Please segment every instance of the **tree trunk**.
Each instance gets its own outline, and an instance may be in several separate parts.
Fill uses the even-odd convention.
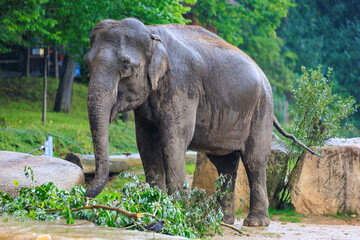
[[[26,62],[26,76],[27,78],[30,77],[30,56],[31,50],[30,52],[30,47],[27,47]]]
[[[54,60],[55,66],[55,78],[59,79],[57,78],[59,78],[59,73],[58,75],[59,70],[58,61],[58,50],[55,50],[55,58],[54,56],[55,62]]]
[[[45,48],[44,59],[44,82],[43,99],[43,108],[42,121],[44,125],[46,122],[46,118],[47,100],[47,76],[48,58],[47,54],[48,54],[47,48]]]
[[[63,65],[63,69],[59,83],[59,87],[58,88],[54,107],[54,111],[59,112],[63,112],[68,113],[70,110],[72,96],[72,92],[74,79],[74,75],[76,66],[76,62],[74,60],[72,56],[66,55],[64,61]]]

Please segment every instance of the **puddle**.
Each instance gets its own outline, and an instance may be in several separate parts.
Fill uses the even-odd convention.
[[[336,240],[360,240],[360,226],[344,225],[321,225],[298,223],[288,223],[276,222],[272,221],[269,227],[257,227],[253,228],[249,227],[243,227],[242,221],[234,223],[237,228],[242,229],[245,235],[240,237],[236,232],[226,229],[222,228],[225,234],[223,237],[217,236],[211,239],[222,240],[247,239],[288,239],[295,240],[302,239],[300,240],[306,239],[313,240],[317,239]]]
[[[160,239],[187,239],[185,238],[177,237],[161,234],[153,234],[153,232],[145,232],[128,230],[124,230],[116,228],[102,227],[98,227],[93,224],[86,221],[76,220],[74,224],[70,225],[65,223],[65,220],[53,221],[27,221],[15,220],[10,216],[0,216],[0,240],[18,239],[25,240],[47,239],[56,240],[70,240],[74,239],[91,240],[108,240],[112,239],[123,240],[136,240],[155,239],[153,238]],[[46,234],[50,236],[50,238],[46,238]]]

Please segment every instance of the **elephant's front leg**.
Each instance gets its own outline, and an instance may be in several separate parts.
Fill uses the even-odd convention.
[[[180,136],[169,136],[164,139],[163,143],[162,154],[164,161],[164,165],[166,176],[166,185],[168,189],[170,194],[174,193],[176,190],[180,189],[185,181],[185,158],[186,150],[187,146],[184,141]]]
[[[162,154],[162,150],[160,144],[159,132],[158,128],[148,123],[139,117],[135,116],[136,128],[136,137],[138,149],[140,154],[147,182],[152,186],[158,185],[162,189],[166,189],[165,178],[164,179],[165,174],[163,161]]]
[[[171,195],[174,192],[178,189],[181,189],[183,184],[185,181],[185,157],[187,148],[190,143],[194,133],[195,127],[195,120],[196,112],[195,108],[188,108],[180,115],[171,115],[168,119],[165,115],[161,124],[161,128],[160,133],[162,138],[161,142],[162,148],[162,155],[164,164],[166,181],[166,185]]]

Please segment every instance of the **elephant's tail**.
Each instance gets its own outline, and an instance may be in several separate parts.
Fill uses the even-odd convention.
[[[284,136],[293,140],[293,141],[301,146],[314,155],[319,156],[317,157],[322,157],[322,156],[317,154],[308,147],[305,144],[298,140],[297,139],[296,137],[288,133],[283,129],[275,116],[274,115],[273,123],[274,127]]]

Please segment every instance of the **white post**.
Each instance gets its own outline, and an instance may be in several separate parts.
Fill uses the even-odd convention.
[[[45,150],[44,155],[47,156],[53,157],[53,140],[52,136],[47,136],[44,147],[45,147]]]

